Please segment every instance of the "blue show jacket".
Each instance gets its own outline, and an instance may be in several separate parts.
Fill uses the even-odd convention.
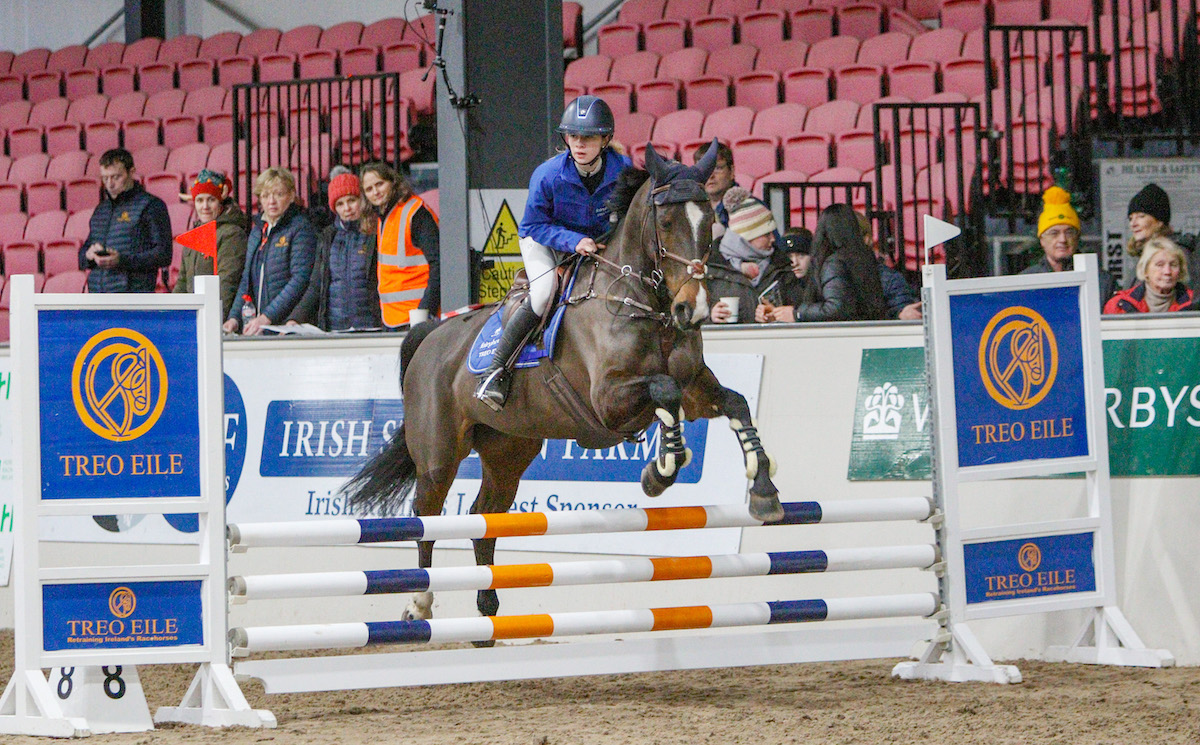
[[[578,242],[586,237],[594,239],[599,237],[609,228],[609,212],[606,202],[614,189],[619,173],[632,164],[627,157],[607,148],[604,154],[606,168],[600,185],[592,195],[588,193],[569,153],[562,153],[541,164],[532,175],[524,215],[518,229],[519,237],[529,237],[541,244],[560,252],[573,253]]]

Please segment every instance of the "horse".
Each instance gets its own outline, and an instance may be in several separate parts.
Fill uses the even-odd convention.
[[[643,433],[657,418],[662,424],[659,454],[641,473],[643,492],[654,498],[672,484],[691,458],[682,437],[682,420],[725,416],[740,440],[749,486],[748,512],[766,523],[784,518],[773,476],[775,465],[762,445],[744,396],[722,385],[704,362],[700,324],[709,313],[704,279],[715,216],[703,187],[715,165],[716,142],[701,161],[690,167],[664,159],[650,146],[646,152],[646,170],[626,168],[609,203],[616,222],[601,252],[580,260],[574,291],[567,303],[553,358],[536,368],[515,370],[507,406],[497,413],[473,396],[477,381],[465,363],[473,342],[495,306],[438,321],[430,320],[412,328],[401,344],[401,383],[405,408],[404,420],[386,445],[342,489],[355,513],[395,514],[411,495],[414,515],[439,515],[461,462],[475,449],[481,462],[482,483],[470,513],[505,513],[513,504],[521,477],[548,439],[573,439],[588,449],[609,448]],[[403,614],[406,620],[432,617],[432,592],[416,593]],[[492,565],[496,538],[473,540],[477,565]],[[477,606],[482,615],[494,616],[500,607],[496,590],[478,591]],[[433,541],[419,541],[418,557],[421,568],[431,567]]]

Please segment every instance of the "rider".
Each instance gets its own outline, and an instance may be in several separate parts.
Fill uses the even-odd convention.
[[[619,173],[631,164],[630,160],[610,147],[614,130],[614,116],[608,105],[597,96],[585,95],[577,98],[566,107],[558,129],[568,149],[541,164],[532,174],[524,216],[518,229],[520,249],[530,284],[528,297],[512,314],[495,349],[490,366],[482,375],[474,396],[497,412],[505,405],[511,381],[510,364],[549,307],[555,284],[556,254],[592,254],[599,249],[595,241],[609,228],[609,213],[606,203],[615,186]]]

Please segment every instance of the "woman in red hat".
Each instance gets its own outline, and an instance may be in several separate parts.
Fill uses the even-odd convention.
[[[213,258],[190,248],[185,248],[181,259],[180,270],[174,289],[178,293],[193,293],[193,281],[195,276],[219,274],[223,319],[227,316],[233,303],[244,266],[249,225],[249,220],[230,197],[230,182],[222,173],[204,169],[199,174],[189,190],[196,218],[194,228],[216,220],[217,257],[215,273]]]

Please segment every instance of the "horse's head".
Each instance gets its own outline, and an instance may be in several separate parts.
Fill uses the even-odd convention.
[[[650,233],[643,238],[651,243],[655,267],[670,299],[669,314],[676,328],[683,330],[696,328],[707,316],[709,311],[704,280],[706,263],[711,248],[714,213],[703,187],[716,164],[717,144],[715,139],[703,158],[693,166],[686,167],[677,162],[664,160],[650,145],[646,152],[646,169],[650,177],[644,189],[648,194],[644,209],[648,210]]]

